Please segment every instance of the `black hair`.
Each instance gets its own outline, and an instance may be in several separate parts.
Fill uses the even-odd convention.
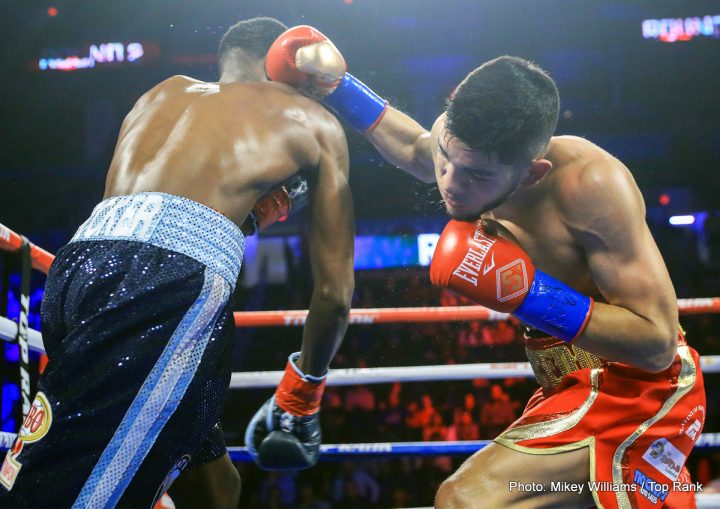
[[[276,19],[268,17],[257,17],[250,19],[241,21],[229,28],[220,41],[218,56],[220,64],[222,65],[223,60],[232,49],[241,49],[253,56],[261,59],[265,57],[268,50],[272,44],[288,27]]]
[[[450,135],[456,137],[471,149],[484,153],[487,157],[496,156],[500,162],[509,164],[532,160],[545,147],[557,126],[559,111],[559,95],[556,85],[547,73],[535,64],[518,57],[502,56],[486,63],[471,72],[458,86],[449,100],[446,110],[446,129]]]

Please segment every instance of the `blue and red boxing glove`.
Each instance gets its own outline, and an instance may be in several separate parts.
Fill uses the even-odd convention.
[[[282,82],[306,91],[319,98],[355,129],[362,132],[369,132],[379,123],[388,106],[388,102],[374,92],[359,80],[346,71],[347,66],[341,54],[328,38],[317,30],[309,26],[301,25],[289,29],[278,37],[268,51],[266,59],[266,73],[271,80]]]
[[[511,313],[524,323],[567,342],[571,342],[582,333],[592,313],[594,301],[553,277],[536,269],[525,251],[502,233],[502,226],[493,221],[485,220],[470,222],[451,220],[446,226],[437,244],[431,264],[430,277],[433,284],[448,288],[484,306],[497,311]]]
[[[252,458],[262,469],[277,471],[306,469],[316,464],[322,439],[319,415],[320,405],[325,385],[326,376],[316,377],[304,374],[295,363],[301,354],[297,352],[290,355],[283,377],[274,395],[259,409],[251,420],[245,434],[245,443]]]

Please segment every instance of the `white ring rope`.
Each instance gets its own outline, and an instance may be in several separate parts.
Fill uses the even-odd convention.
[[[5,317],[0,317],[0,339],[10,342],[14,342],[17,332],[18,326],[17,322],[11,320]],[[41,332],[28,328],[28,345],[31,350],[37,351],[43,353],[45,352],[42,340]]]
[[[503,362],[501,363],[485,363],[419,366],[367,368],[335,369],[329,371],[327,386],[337,386],[402,382],[469,380],[481,378],[496,379],[511,377],[532,377],[533,373],[528,362]],[[284,371],[254,371],[252,372],[236,372],[232,374],[230,389],[248,388],[271,388],[276,387]],[[0,316],[0,338],[10,341],[14,340],[18,323]],[[720,372],[720,356],[701,356],[701,367],[704,373],[713,373]],[[31,349],[43,352],[41,333],[29,328],[29,344]]]
[[[534,375],[528,362],[505,362],[503,363],[485,363],[396,367],[366,368],[338,369],[330,369],[327,381],[327,386],[336,386],[403,382],[469,380],[481,378],[498,379],[513,377],[533,377]],[[232,374],[230,387],[234,389],[243,388],[271,388],[277,386],[284,371],[258,371],[256,372],[237,372]],[[701,367],[704,373],[711,373],[720,372],[720,356],[702,356],[701,361]]]

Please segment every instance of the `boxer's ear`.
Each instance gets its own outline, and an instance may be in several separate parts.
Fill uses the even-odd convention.
[[[537,185],[549,172],[552,168],[552,162],[546,159],[537,159],[532,162],[530,167],[526,170],[527,174],[523,178],[520,185],[527,187],[531,187]]]

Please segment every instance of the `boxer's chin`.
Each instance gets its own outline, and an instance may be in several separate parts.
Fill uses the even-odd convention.
[[[481,215],[495,208],[507,199],[507,194],[502,196],[498,199],[491,202],[479,205],[473,202],[472,206],[466,203],[458,204],[456,203],[452,204],[445,201],[446,211],[451,218],[456,220],[472,222],[480,219]]]
[[[446,202],[445,202],[447,214],[453,219],[463,221],[475,221],[479,219],[481,215],[498,207],[507,201],[517,189],[517,185],[514,185],[496,199],[479,207],[467,207],[463,206],[459,207],[455,207]]]
[[[478,220],[483,212],[482,210],[471,210],[464,208],[458,208],[446,205],[446,212],[452,219],[460,221],[465,221],[472,222]]]

